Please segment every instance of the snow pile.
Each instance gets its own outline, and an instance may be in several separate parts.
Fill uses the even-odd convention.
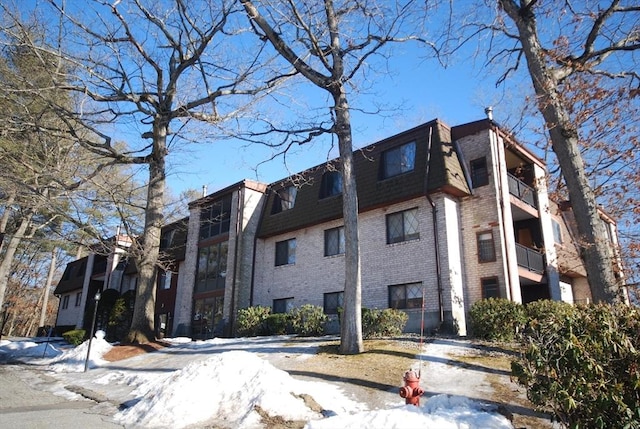
[[[83,372],[88,351],[89,345],[88,340],[74,348],[64,351],[51,359],[41,363],[49,365],[51,370],[55,372]],[[104,339],[105,335],[104,331],[98,330],[91,342],[91,348],[88,363],[88,368],[95,368],[103,365],[107,362],[101,357],[105,354],[113,347]]]
[[[513,429],[511,423],[503,416],[493,412],[481,404],[463,397],[447,395],[437,395],[428,399],[422,407],[410,405],[384,410],[368,411],[350,415],[332,417],[319,421],[309,422],[304,429],[334,429],[338,428],[361,429],[379,428],[392,429],[421,428],[456,429],[468,429],[472,428],[483,429]]]
[[[7,361],[13,359],[20,361],[29,361],[33,359],[52,357],[58,356],[61,352],[58,347],[53,344],[45,342],[25,341],[14,341],[2,340],[0,343],[0,357],[3,361]]]
[[[311,342],[296,347],[288,338],[252,338],[217,339],[200,342],[180,339],[169,340],[173,345],[158,352],[132,358],[112,366],[101,358],[112,347],[100,333],[91,346],[90,366],[97,369],[81,374],[87,354],[88,342],[67,351],[54,350],[49,344],[50,353],[60,353],[54,359],[41,359],[45,346],[28,341],[0,342],[0,357],[9,353],[33,365],[46,365],[64,385],[74,384],[109,398],[109,403],[131,405],[119,413],[113,408],[114,419],[125,427],[154,428],[216,427],[255,428],[265,427],[262,416],[307,422],[306,429],[347,428],[411,428],[416,427],[446,429],[513,429],[511,423],[488,405],[451,392],[422,399],[422,407],[404,405],[401,398],[385,409],[367,410],[366,404],[350,400],[337,385],[327,382],[297,380],[267,361],[284,352],[288,358],[306,358],[316,353]],[[462,369],[443,364],[429,366],[430,377],[443,383],[426,389],[445,393],[449,384],[460,384],[472,389]],[[444,364],[444,349],[429,345],[435,353],[431,358]]]

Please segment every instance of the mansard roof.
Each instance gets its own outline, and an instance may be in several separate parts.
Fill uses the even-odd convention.
[[[459,155],[452,140],[450,128],[437,119],[354,151],[354,162],[360,213],[395,203],[438,192],[445,192],[455,196],[464,196],[470,193]],[[271,184],[258,235],[260,237],[266,237],[343,217],[341,195],[320,199],[323,173],[341,168],[338,158]],[[414,170],[388,178],[381,178],[383,152],[411,142],[416,142]],[[278,190],[294,184],[298,189],[294,207],[274,214],[272,208],[276,200]]]
[[[77,290],[82,290],[86,266],[88,259],[87,255],[82,258],[68,263],[61,279],[54,290],[54,295],[62,295],[62,294]]]

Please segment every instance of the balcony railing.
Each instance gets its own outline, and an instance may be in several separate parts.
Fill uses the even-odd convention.
[[[508,179],[509,191],[511,195],[513,195],[524,202],[537,209],[537,202],[536,193],[534,188],[526,184],[514,176],[508,173]]]
[[[518,265],[527,269],[530,271],[542,274],[544,271],[544,258],[542,253],[517,243],[516,244],[516,249],[517,261]]]

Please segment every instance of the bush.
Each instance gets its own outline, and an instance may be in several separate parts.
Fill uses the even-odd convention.
[[[393,309],[382,309],[384,310],[374,309],[362,308],[362,322],[363,338],[367,339],[401,335],[408,320],[408,316],[404,311]]]
[[[301,336],[319,336],[324,335],[325,325],[328,319],[327,315],[324,314],[322,307],[309,304],[293,309],[289,315],[289,318],[293,332]]]
[[[640,315],[637,308],[625,306],[598,305],[578,308],[559,314],[554,312],[532,320],[523,339],[524,352],[519,360],[512,362],[512,373],[518,383],[526,387],[528,396],[532,403],[553,413],[556,419],[568,428],[640,428]],[[539,304],[544,308],[548,304]]]
[[[282,313],[269,314],[264,321],[265,335],[282,335],[288,333],[289,323],[289,315]]]
[[[271,312],[271,307],[255,306],[238,310],[237,321],[237,334],[240,336],[252,336],[265,335],[267,330],[265,322]]]
[[[63,333],[62,336],[67,342],[75,346],[80,345],[84,340],[86,336],[86,331],[82,329],[75,329]]]
[[[479,339],[499,341],[513,341],[522,330],[526,322],[526,315],[523,305],[504,299],[489,298],[480,300],[473,304],[470,310],[470,324],[471,332],[474,337]]]
[[[572,315],[576,311],[576,307],[571,304],[562,301],[542,300],[534,301],[525,305],[525,309],[528,321],[527,323],[529,324],[549,318],[554,318],[557,320],[561,320],[565,317]]]
[[[126,337],[129,330],[132,313],[124,297],[120,297],[115,302],[111,310],[109,316],[107,337],[109,341],[123,341]]]

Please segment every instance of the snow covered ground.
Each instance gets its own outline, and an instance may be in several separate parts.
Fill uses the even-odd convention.
[[[262,428],[261,413],[287,420],[305,421],[308,429],[339,428],[375,428],[512,429],[513,425],[492,406],[463,396],[470,386],[481,384],[479,379],[470,379],[467,372],[446,365],[445,344],[436,342],[426,345],[423,354],[429,363],[429,378],[422,387],[432,392],[438,387],[449,386],[452,390],[422,400],[420,407],[405,405],[402,397],[382,409],[369,410],[366,404],[356,401],[334,383],[299,380],[272,365],[269,360],[276,360],[286,354],[288,358],[305,359],[315,354],[317,345],[325,339],[297,342],[286,336],[193,341],[183,338],[169,339],[171,346],[159,351],[116,362],[108,362],[101,358],[112,347],[99,332],[92,342],[89,371],[84,372],[88,341],[75,348],[25,341],[0,341],[0,358],[19,360],[47,371],[58,383],[50,388],[71,400],[83,399],[73,391],[83,390],[105,401],[99,405],[118,423],[128,428],[198,428],[203,427]],[[305,400],[310,395],[322,409],[310,406]]]

